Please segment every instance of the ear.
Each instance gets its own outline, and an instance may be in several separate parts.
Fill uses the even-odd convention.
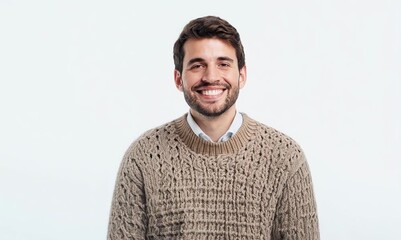
[[[175,69],[174,72],[174,79],[176,87],[178,90],[183,91],[183,87],[182,83],[183,85],[181,74],[178,70]]]
[[[246,65],[245,65],[240,69],[239,74],[240,74],[239,79],[239,85],[240,89],[244,87],[247,79],[247,74]]]

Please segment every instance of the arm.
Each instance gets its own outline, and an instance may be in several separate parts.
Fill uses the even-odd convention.
[[[135,160],[126,156],[121,164],[117,178],[113,198],[109,221],[108,234],[108,240],[112,240],[145,239],[147,222],[146,224],[146,207],[142,173],[135,162]]]
[[[273,225],[273,230],[272,239],[276,240],[280,239],[319,240],[319,231],[316,204],[313,191],[312,182],[309,169],[306,161],[305,160],[288,180],[282,194],[277,206],[275,219]]]

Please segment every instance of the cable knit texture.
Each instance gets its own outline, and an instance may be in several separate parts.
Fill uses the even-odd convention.
[[[300,239],[306,240],[319,238],[317,214],[310,173],[302,150],[291,138],[244,115],[244,122],[240,129],[230,140],[220,143],[208,142],[198,137],[191,131],[185,116],[147,132],[135,141],[126,152],[118,173],[109,222],[108,240],[127,239]]]

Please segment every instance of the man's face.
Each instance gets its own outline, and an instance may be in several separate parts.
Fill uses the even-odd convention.
[[[239,89],[244,86],[246,79],[246,66],[239,70],[235,49],[228,43],[222,40],[215,38],[206,38],[204,39],[188,39],[184,45],[184,49],[185,55],[183,61],[183,67],[182,74],[175,69],[175,82],[178,89],[183,91],[185,99],[192,110],[196,111],[201,114],[208,117],[217,117],[233,107],[238,97]]]

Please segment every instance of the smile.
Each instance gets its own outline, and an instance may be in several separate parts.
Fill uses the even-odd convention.
[[[212,90],[203,90],[199,92],[203,95],[210,96],[215,96],[220,94],[225,90],[219,89],[216,89]]]

